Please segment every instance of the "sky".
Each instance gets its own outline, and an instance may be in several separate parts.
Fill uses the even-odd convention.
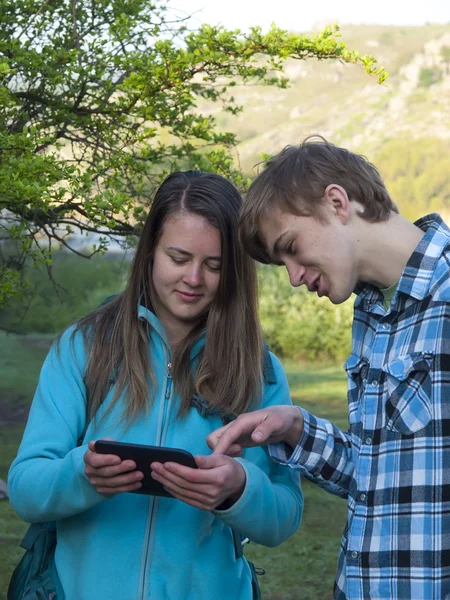
[[[450,23],[450,0],[339,0],[272,0],[169,0],[169,5],[174,7],[179,15],[193,14],[197,23],[221,24],[227,28],[238,28],[246,31],[250,26],[259,25],[266,31],[274,21],[278,27],[295,31],[307,32],[318,28],[325,23],[352,24],[413,25],[422,25],[426,23]]]

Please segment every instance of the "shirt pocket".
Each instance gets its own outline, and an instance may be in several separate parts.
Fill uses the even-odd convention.
[[[348,417],[350,426],[361,422],[361,398],[363,391],[369,368],[369,362],[367,358],[352,353],[349,357],[344,366],[348,376]]]
[[[387,392],[388,396],[385,404],[386,420],[385,425],[387,430],[406,435],[414,434],[427,426],[432,418],[432,379],[431,375],[434,359],[433,352],[418,352],[402,356],[384,365],[383,369],[387,377]]]

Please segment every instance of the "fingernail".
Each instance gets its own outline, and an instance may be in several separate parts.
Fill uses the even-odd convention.
[[[263,436],[261,432],[255,432],[252,437],[253,437],[254,440],[259,440],[263,439]]]

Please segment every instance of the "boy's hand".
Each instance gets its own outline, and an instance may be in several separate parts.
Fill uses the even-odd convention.
[[[262,445],[284,441],[294,449],[297,444],[303,431],[303,417],[301,412],[297,407],[281,405],[271,407],[240,415],[237,419],[211,433],[207,438],[208,445],[216,453],[237,456],[241,454],[243,448]]]

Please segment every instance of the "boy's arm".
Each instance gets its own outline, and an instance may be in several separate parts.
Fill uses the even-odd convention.
[[[302,433],[297,439],[297,444],[292,443],[297,431],[294,426],[286,437],[289,441],[269,445],[269,452],[273,460],[299,470],[305,477],[334,494],[346,498],[348,494],[354,468],[354,446],[349,432],[343,432],[328,420],[316,417],[303,409],[299,409],[302,415]]]
[[[276,461],[299,470],[309,479],[333,493],[343,497],[347,496],[354,467],[353,446],[350,433],[344,433],[325,419],[315,417],[306,411],[297,407],[285,406],[273,406],[261,410],[239,416],[236,420],[212,433],[208,438],[208,444],[217,452],[236,456],[241,452],[242,448],[269,444],[271,457]]]

